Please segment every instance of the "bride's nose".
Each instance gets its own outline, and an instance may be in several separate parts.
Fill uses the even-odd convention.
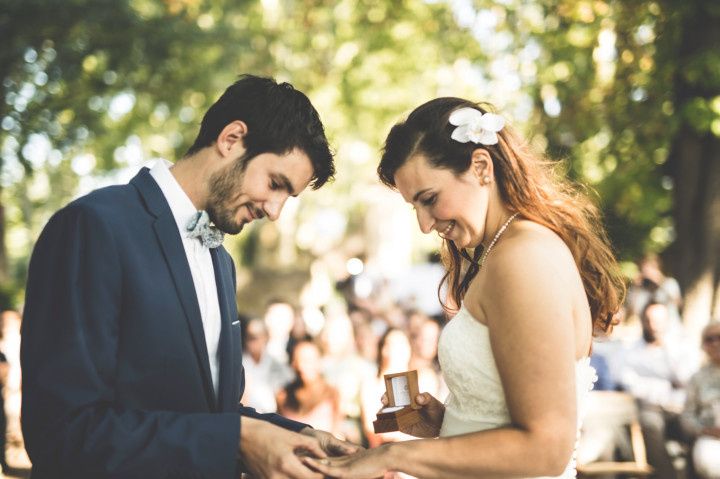
[[[421,230],[425,235],[431,232],[435,223],[435,221],[431,214],[430,214],[423,208],[419,208],[417,211],[417,218],[419,226]]]

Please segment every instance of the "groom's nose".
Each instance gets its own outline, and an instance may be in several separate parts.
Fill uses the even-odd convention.
[[[424,208],[418,208],[417,213],[417,218],[419,226],[421,230],[425,235],[431,232],[433,227],[435,223],[434,218],[427,212],[426,212]]]
[[[269,199],[263,203],[263,211],[271,221],[277,220],[286,201],[288,197],[287,193],[280,195],[276,195]]]

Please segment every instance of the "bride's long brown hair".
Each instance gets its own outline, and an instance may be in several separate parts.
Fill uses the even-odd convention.
[[[391,187],[395,187],[395,172],[411,157],[422,154],[433,167],[446,169],[460,175],[470,168],[472,153],[477,148],[484,148],[492,157],[496,181],[501,199],[510,210],[529,220],[545,226],[557,233],[570,249],[580,273],[589,303],[595,332],[607,331],[624,298],[625,286],[602,223],[599,209],[581,190],[556,171],[558,164],[534,154],[528,146],[508,125],[498,133],[498,144],[486,146],[452,140],[451,133],[455,127],[447,122],[452,111],[464,107],[474,108],[484,113],[492,110],[489,105],[475,103],[459,98],[446,97],[429,101],[413,111],[406,120],[395,125],[388,134],[378,172],[381,181]],[[452,241],[443,240],[442,257],[447,271],[440,286],[448,281],[450,305],[441,298],[444,307],[448,310],[456,310],[479,269],[471,260],[463,267],[463,259],[467,254],[459,250]]]

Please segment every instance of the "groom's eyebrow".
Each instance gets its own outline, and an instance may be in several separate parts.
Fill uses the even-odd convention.
[[[430,190],[430,188],[426,188],[417,192],[413,197],[412,200],[413,203],[417,201],[420,196],[424,193]]]

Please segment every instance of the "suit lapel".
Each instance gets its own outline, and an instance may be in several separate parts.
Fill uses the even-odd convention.
[[[231,273],[228,269],[227,264],[221,260],[221,248],[210,249],[212,258],[218,294],[218,298],[221,316],[221,332],[219,348],[219,358],[220,362],[219,373],[219,382],[218,407],[220,411],[234,410],[237,406],[238,398],[234,397],[235,386],[233,382],[236,375],[233,369],[233,349],[240,346],[233,344],[231,329],[233,321],[237,320],[234,310],[230,301],[235,301]]]
[[[147,169],[143,168],[139,174],[131,181],[142,195],[148,209],[156,218],[153,226],[160,246],[171,273],[177,294],[184,311],[197,358],[199,363],[207,400],[211,410],[215,410],[215,398],[210,369],[208,354],[197,296],[187,258],[175,220],[164,196]]]

